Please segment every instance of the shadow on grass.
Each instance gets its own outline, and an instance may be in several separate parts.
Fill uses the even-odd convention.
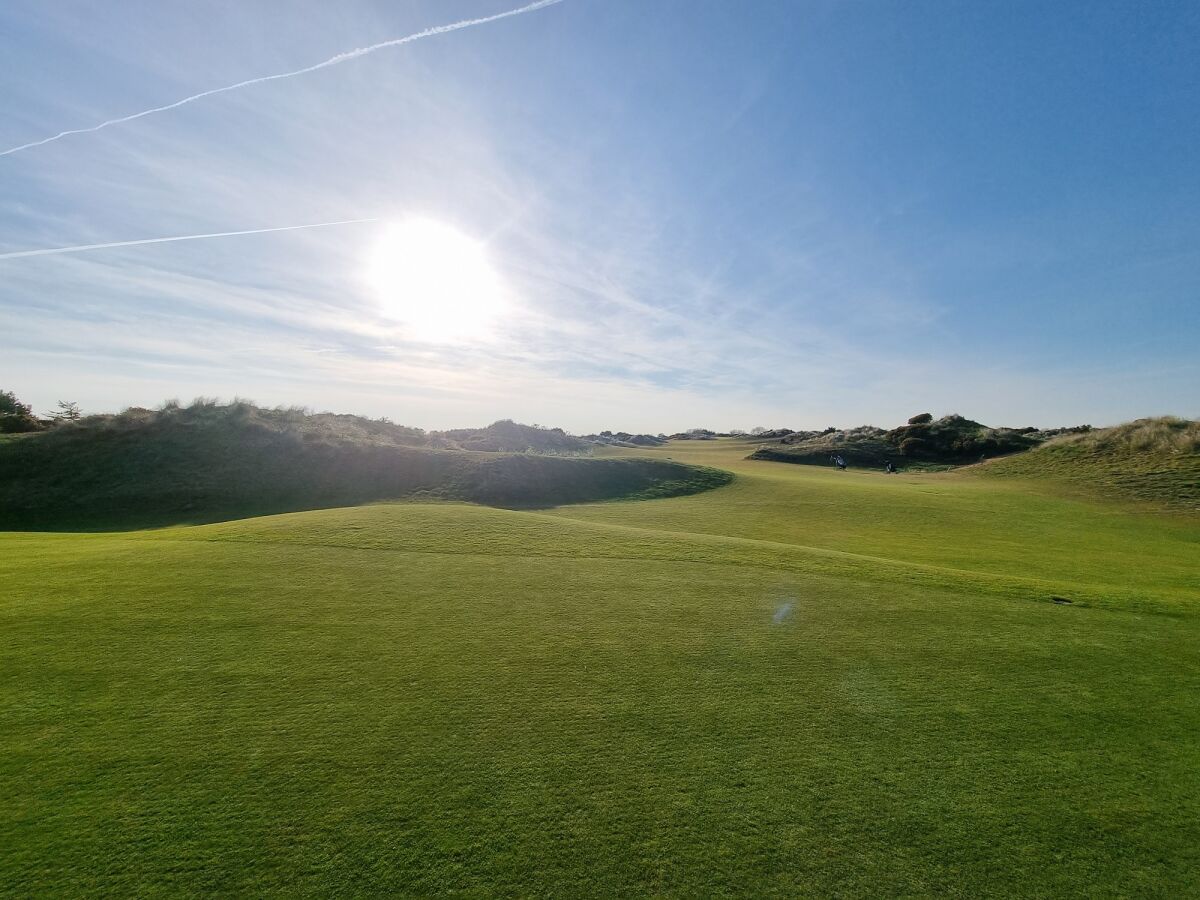
[[[286,431],[193,427],[92,432],[82,429],[36,435],[0,445],[0,530],[98,532],[194,525],[282,513],[353,506],[386,501],[462,501],[497,507],[535,509],[606,500],[659,498],[696,493],[729,484],[733,476],[728,472],[665,460],[583,458],[434,449],[361,442],[303,439]]]

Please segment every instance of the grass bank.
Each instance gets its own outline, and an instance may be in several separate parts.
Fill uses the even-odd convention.
[[[463,500],[495,505],[533,508],[604,499],[666,496],[708,489],[726,483],[728,474],[667,461],[595,459],[528,453],[481,452],[446,446],[446,436],[353,416],[311,415],[298,410],[264,410],[245,403],[222,405],[199,403],[187,408],[169,407],[161,411],[133,410],[119,416],[96,417],[36,434],[6,436],[0,440],[0,530],[98,530],[207,522],[296,510],[337,507],[404,498]],[[574,452],[578,449],[562,433],[499,422],[488,429],[465,430],[453,435],[473,445],[527,446],[537,439]]]
[[[1082,434],[1063,435],[1028,453],[997,461],[979,468],[979,474],[987,477],[1036,479],[1048,483],[1058,482],[1082,491],[1104,496],[1143,501],[1178,510],[1200,512],[1200,422],[1172,417],[1157,417],[1144,419]]]
[[[19,894],[118,893],[921,896],[1189,896],[1200,878],[1200,748],[1199,521],[1045,489],[1045,482],[951,474],[893,476],[746,460],[750,444],[697,440],[644,451],[609,449],[604,460],[645,459],[729,469],[738,477],[717,491],[636,503],[595,503],[535,511],[452,504],[387,504],[119,534],[0,534],[0,792],[0,881]]]

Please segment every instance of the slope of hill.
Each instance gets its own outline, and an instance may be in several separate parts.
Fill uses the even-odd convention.
[[[496,452],[529,452],[559,455],[583,455],[590,451],[590,442],[567,434],[560,428],[547,428],[525,425],[508,420],[500,420],[485,428],[471,429],[456,429],[431,433],[430,438],[438,445],[466,450]]]
[[[102,529],[210,521],[293,510],[353,505],[380,500],[420,496],[520,507],[536,507],[609,498],[663,496],[710,488],[727,482],[730,476],[665,460],[573,459],[542,455],[505,454],[436,448],[445,441],[412,428],[350,416],[261,409],[248,404],[199,403],[187,408],[169,406],[161,411],[131,410],[117,416],[97,416],[37,434],[5,437],[0,443],[0,529]],[[529,446],[518,426],[493,427],[462,434],[463,443],[472,446],[507,435]],[[562,433],[538,429],[562,446]]]
[[[981,476],[1055,479],[1108,496],[1147,501],[1175,508],[1200,510],[1200,422],[1171,417],[1141,419],[1110,428],[1059,436],[1028,453],[994,461],[977,469]]]
[[[828,465],[832,455],[840,454],[851,466],[882,467],[888,460],[899,461],[898,449],[886,440],[887,431],[870,426],[862,426],[854,429],[819,432],[796,432],[783,438],[764,443],[756,439],[760,446],[750,455],[751,459],[815,465]]]
[[[1033,448],[1053,436],[1072,429],[1041,430],[1033,428],[992,428],[959,415],[951,414],[934,421],[931,416],[913,417],[930,421],[917,421],[889,430],[867,425],[847,430],[830,429],[820,432],[794,432],[764,445],[756,438],[760,444],[750,457],[755,459],[806,464],[828,465],[830,455],[840,455],[851,465],[881,467],[887,462],[910,468],[935,468],[972,463],[988,458],[1016,453]]]
[[[408,503],[303,512],[207,525],[115,534],[0,534],[0,797],[0,884],[18,896],[163,895],[772,896],[1189,897],[1200,882],[1197,757],[1200,623],[1196,551],[1200,522],[1046,490],[1043,481],[974,478],[963,472],[897,477],[744,460],[751,444],[717,439],[675,442],[664,450],[598,449],[612,459],[662,456],[737,473],[728,488],[685,497],[528,511],[449,503]]]
[[[668,439],[664,436],[660,436],[642,433],[637,434],[617,431],[606,430],[602,432],[580,436],[582,440],[595,444],[622,447],[647,447],[660,446],[666,444]]]

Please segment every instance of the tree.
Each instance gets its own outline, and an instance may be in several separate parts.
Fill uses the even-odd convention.
[[[923,413],[914,416],[908,419],[908,425],[924,424],[932,422],[933,418],[932,413]]]
[[[0,391],[0,433],[22,433],[40,430],[42,426],[38,419],[33,414],[31,406],[18,400],[13,392],[5,391]]]
[[[63,401],[61,400],[57,402],[58,411],[50,413],[51,418],[55,423],[68,422],[74,422],[83,418],[78,404],[72,401]]]
[[[751,436],[758,436],[766,433],[769,429],[764,426],[754,426],[750,431]]]

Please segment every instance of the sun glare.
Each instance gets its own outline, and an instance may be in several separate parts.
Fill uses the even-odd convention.
[[[486,246],[446,224],[429,219],[410,219],[388,226],[370,251],[366,275],[368,283],[377,296],[384,315],[401,323],[410,336],[424,341],[445,342],[482,339],[490,335],[505,305],[502,282],[490,262]]]

